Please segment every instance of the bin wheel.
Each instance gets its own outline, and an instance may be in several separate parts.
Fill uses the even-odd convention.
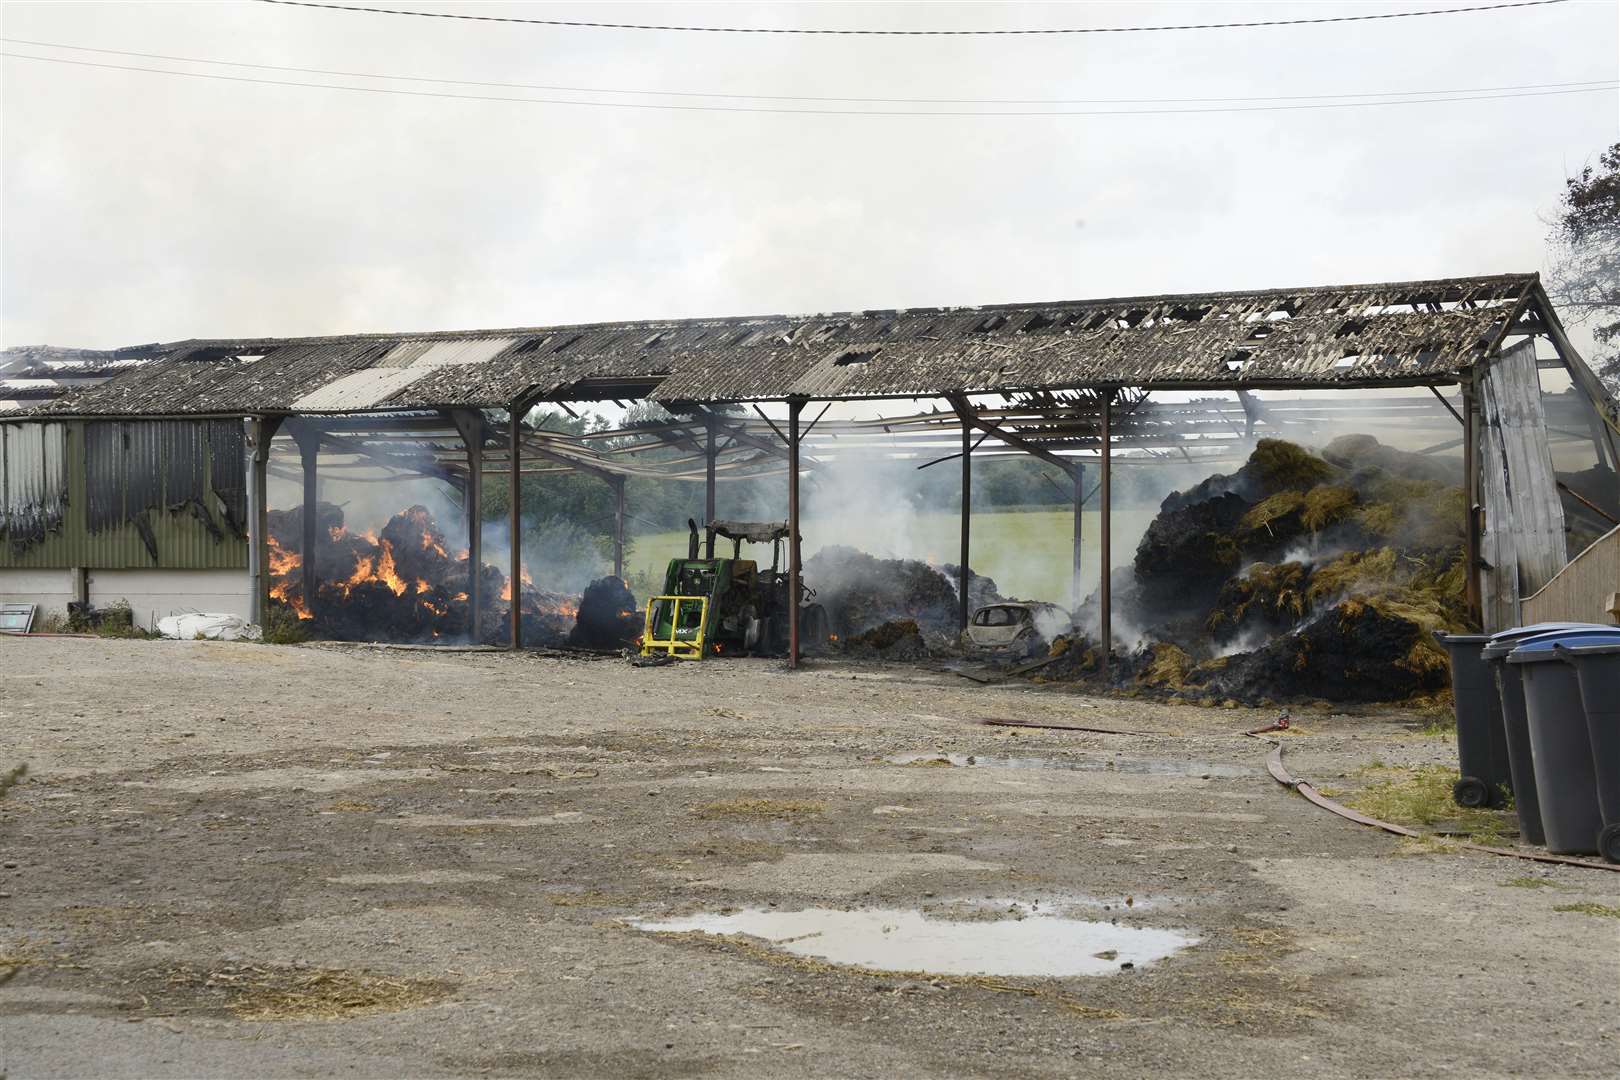
[[[1620,823],[1608,825],[1600,831],[1598,844],[1600,853],[1609,862],[1620,863]]]
[[[1490,789],[1483,781],[1472,777],[1463,777],[1453,787],[1453,799],[1457,805],[1467,808],[1479,808],[1487,806],[1490,801]]]

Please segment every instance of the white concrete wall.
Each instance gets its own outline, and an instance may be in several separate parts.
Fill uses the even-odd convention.
[[[127,601],[138,624],[150,630],[156,618],[187,612],[234,614],[246,619],[251,618],[252,579],[245,570],[92,570],[89,575],[89,600],[94,607],[104,607],[120,601]]]
[[[52,612],[65,618],[68,603],[75,598],[73,570],[65,569],[0,569],[0,603],[36,604],[39,609],[35,614],[34,629],[38,629],[46,616]]]

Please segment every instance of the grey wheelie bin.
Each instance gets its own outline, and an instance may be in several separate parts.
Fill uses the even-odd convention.
[[[1481,657],[1491,670],[1507,752],[1511,785],[1522,841],[1541,847],[1545,842],[1521,679],[1518,669],[1509,669],[1505,659],[1521,640],[1550,632],[1578,629],[1603,629],[1597,624],[1567,623],[1543,623],[1506,630],[1495,634],[1481,651]],[[1461,734],[1461,721],[1459,717],[1459,738]]]
[[[1453,787],[1453,800],[1462,807],[1498,806],[1503,804],[1505,794],[1513,788],[1500,700],[1491,668],[1481,655],[1483,648],[1492,640],[1489,634],[1448,634],[1436,631],[1435,637],[1446,650],[1450,659],[1460,778]]]
[[[1520,672],[1543,828],[1548,850],[1558,854],[1596,854],[1603,821],[1598,799],[1596,772],[1576,670],[1562,660],[1558,645],[1620,644],[1620,627],[1601,629],[1582,629],[1556,632],[1523,639],[1507,658],[1508,669]]]
[[[1620,644],[1560,644],[1555,647],[1559,655],[1574,667],[1579,682],[1595,770],[1598,798],[1603,824],[1598,840],[1599,853],[1608,861],[1620,863]]]

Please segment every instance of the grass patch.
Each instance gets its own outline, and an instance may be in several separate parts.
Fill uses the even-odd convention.
[[[1593,902],[1578,903],[1554,906],[1553,910],[1557,912],[1569,912],[1609,918],[1620,919],[1620,906],[1614,906],[1604,905]]]
[[[1551,888],[1555,889],[1563,887],[1556,883],[1537,877],[1522,876],[1510,879],[1501,883],[1501,887],[1532,889]]]
[[[279,604],[271,604],[266,608],[261,641],[266,644],[286,645],[302,643],[309,640],[311,635],[306,620],[301,620],[291,609]]]
[[[823,813],[826,805],[819,801],[758,798],[738,798],[699,805],[691,808],[697,816],[707,819],[729,818],[786,819]]]
[[[1371,784],[1343,801],[1350,807],[1381,820],[1410,827],[1434,827],[1443,823],[1451,834],[1466,834],[1466,838],[1481,843],[1498,843],[1504,838],[1503,815],[1496,811],[1459,807],[1452,800],[1452,787],[1459,778],[1458,770],[1440,766],[1430,766],[1421,768],[1388,770],[1395,776]]]
[[[90,633],[100,638],[150,640],[161,636],[142,628],[135,622],[132,609],[127,600],[119,600],[97,610],[93,621],[85,629]]]

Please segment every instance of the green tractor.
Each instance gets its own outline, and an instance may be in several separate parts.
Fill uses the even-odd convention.
[[[707,656],[786,656],[789,649],[789,575],[783,567],[783,548],[789,532],[785,522],[712,521],[705,526],[706,546],[700,558],[698,525],[689,519],[688,556],[669,561],[663,594],[648,599],[641,655],[665,654],[684,659],[701,659]],[[828,639],[829,627],[825,609],[810,601],[815,592],[800,589],[800,654],[818,652]],[[756,561],[739,557],[743,542],[773,545],[770,570],[761,572]],[[715,558],[716,536],[733,541],[731,558]]]

